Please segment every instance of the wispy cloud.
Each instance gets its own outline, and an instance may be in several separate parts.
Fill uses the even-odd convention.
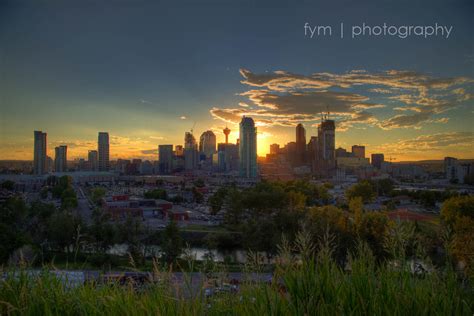
[[[409,71],[390,70],[378,73],[370,73],[365,70],[356,70],[341,74],[329,73],[316,73],[306,76],[283,71],[268,72],[257,74],[241,68],[242,84],[250,88],[239,95],[251,102],[240,102],[237,108],[214,107],[209,111],[213,117],[229,123],[237,123],[243,115],[253,116],[259,126],[293,126],[300,122],[318,123],[321,113],[329,111],[334,119],[338,119],[338,130],[343,131],[353,127],[374,126],[385,130],[399,128],[420,128],[427,123],[446,123],[447,117],[440,118],[439,115],[473,98],[472,92],[474,80],[464,77],[440,78]],[[385,108],[387,115],[381,115],[373,110]]]

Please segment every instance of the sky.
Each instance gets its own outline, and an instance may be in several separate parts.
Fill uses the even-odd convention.
[[[246,0],[170,1],[120,0],[110,1],[9,0],[0,2],[0,159],[33,159],[33,130],[48,132],[48,153],[53,156],[54,146],[68,144],[68,159],[87,157],[87,151],[97,147],[98,131],[108,131],[111,139],[111,158],[139,158],[156,160],[158,144],[183,144],[185,132],[193,129],[196,139],[205,130],[214,130],[220,143],[225,139],[221,130],[227,126],[231,129],[230,141],[234,142],[238,136],[238,123],[243,115],[254,117],[258,130],[258,155],[266,155],[272,143],[284,144],[295,139],[295,127],[299,122],[305,126],[307,138],[316,135],[323,111],[336,121],[336,145],[349,149],[354,144],[365,145],[367,154],[381,152],[396,161],[438,159],[448,156],[474,159],[474,18],[474,2],[469,0],[436,1],[266,1]],[[364,23],[370,26],[431,26],[436,24],[453,27],[449,36],[410,36],[406,37],[365,35],[352,38],[351,29]],[[309,37],[304,28],[306,23],[311,26],[331,26],[333,34]],[[344,24],[345,37],[340,39],[340,23]]]

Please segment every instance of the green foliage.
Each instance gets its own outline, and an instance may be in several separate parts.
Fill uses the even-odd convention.
[[[205,186],[205,183],[203,179],[202,178],[198,178],[195,182],[194,180],[194,186],[199,187],[197,188],[201,188]]]
[[[387,179],[373,180],[372,179],[371,183],[375,189],[378,195],[387,196],[388,196],[392,193],[394,186],[394,181],[388,178]]]
[[[421,275],[413,274],[408,263],[400,262],[399,266],[388,262],[377,264],[374,255],[366,243],[360,241],[349,254],[345,270],[333,259],[332,236],[327,234],[316,244],[307,232],[298,233],[295,244],[282,243],[271,282],[252,282],[249,275],[245,275],[238,294],[224,293],[204,299],[202,291],[189,296],[190,281],[179,287],[168,281],[173,275],[156,267],[152,274],[160,276],[160,281],[138,289],[133,286],[122,286],[118,283],[110,283],[107,287],[89,283],[76,287],[72,287],[45,271],[37,277],[22,271],[7,274],[5,279],[0,281],[0,314],[7,315],[198,315],[470,315],[474,313],[473,289],[460,283],[452,269],[431,272]],[[195,285],[198,289],[205,286],[203,282]],[[184,280],[190,280],[191,275],[184,275]],[[250,265],[251,272],[259,267]]]
[[[162,242],[161,246],[162,256],[163,261],[169,264],[174,263],[181,254],[183,249],[183,243],[182,238],[180,234],[179,228],[175,221],[171,220],[165,228],[162,233]]]
[[[466,268],[466,274],[474,279],[474,214],[474,196],[461,196],[457,197],[452,197],[444,202],[441,212],[441,217],[444,223],[451,232],[452,230],[451,242],[449,246],[450,250],[455,258],[465,264]]]
[[[107,214],[103,213],[101,209],[96,209],[93,213],[93,220],[92,224],[88,228],[88,235],[90,243],[92,244],[97,252],[105,252],[107,249],[118,241],[119,234],[117,226],[109,221],[111,217]]]
[[[106,193],[106,189],[101,187],[96,187],[92,189],[91,190],[91,196],[92,202],[96,204],[97,205],[99,205],[101,200],[105,195]]]
[[[57,250],[61,252],[65,250],[69,254],[71,247],[75,245],[78,241],[82,224],[80,217],[74,216],[70,211],[63,210],[52,215],[48,223],[48,232],[47,230],[48,239],[55,245]]]
[[[386,235],[388,227],[389,221],[388,217],[384,213],[376,212],[368,212],[363,214],[360,224],[358,228],[358,233],[360,238],[368,243],[377,258],[380,258],[384,256],[384,239]]]
[[[366,203],[372,201],[376,196],[376,192],[375,192],[372,184],[368,181],[364,180],[352,186],[346,190],[346,196],[347,200],[351,200],[353,198],[357,197],[361,197],[364,203]]]
[[[192,190],[193,198],[194,202],[199,203],[199,204],[203,202],[204,198],[203,194],[199,191],[197,187],[193,187]]]
[[[3,263],[7,261],[11,253],[16,249],[22,246],[28,242],[27,226],[27,207],[24,201],[20,198],[10,198],[4,203],[0,204],[0,263]]]
[[[441,216],[448,226],[452,227],[456,223],[457,219],[463,216],[469,217],[474,220],[474,196],[460,196],[458,197],[454,197],[450,198],[444,202],[441,211]]]
[[[143,196],[147,199],[167,199],[167,194],[166,190],[162,189],[153,189],[153,190],[145,192]]]
[[[353,225],[349,216],[349,214],[334,206],[325,206],[321,207],[314,207],[309,210],[308,217],[305,224],[309,231],[312,235],[314,240],[320,240],[324,238],[325,234],[328,232],[333,235],[335,239],[334,256],[338,262],[342,262],[346,256],[348,251],[353,248],[355,237],[353,230]]]
[[[14,189],[15,182],[14,182],[10,180],[6,180],[2,182],[0,186],[3,189],[11,191]]]
[[[227,187],[221,187],[208,199],[208,203],[211,208],[211,212],[212,214],[216,214],[221,210],[229,190]]]

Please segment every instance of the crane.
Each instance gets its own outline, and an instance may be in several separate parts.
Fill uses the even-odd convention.
[[[194,128],[196,125],[196,121],[194,121],[194,123],[190,130],[191,134],[193,134]]]

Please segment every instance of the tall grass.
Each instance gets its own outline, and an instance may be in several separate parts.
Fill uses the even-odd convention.
[[[297,235],[295,244],[291,245],[284,239],[280,248],[271,282],[263,283],[245,282],[237,294],[228,293],[205,299],[202,290],[189,295],[192,281],[188,275],[184,286],[177,288],[171,281],[171,270],[155,265],[154,272],[162,281],[139,291],[130,286],[120,286],[114,283],[108,286],[86,285],[72,288],[47,273],[35,279],[20,271],[13,277],[7,277],[0,285],[0,315],[260,315],[467,315],[474,315],[474,290],[460,282],[455,272],[449,268],[420,275],[412,273],[404,261],[392,261],[381,264],[377,262],[368,245],[360,241],[355,252],[348,255],[347,266],[341,267],[332,259],[333,239],[329,233],[315,245],[310,235],[304,231]],[[262,268],[256,263],[254,267],[248,266],[249,271],[258,271]],[[399,247],[393,251],[404,256]]]

